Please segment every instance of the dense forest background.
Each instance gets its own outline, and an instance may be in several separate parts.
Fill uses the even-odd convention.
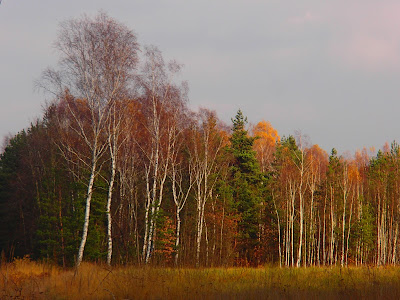
[[[0,248],[4,259],[24,256],[51,261],[64,266],[79,265],[82,260],[105,261],[109,264],[143,264],[201,266],[254,266],[269,263],[285,266],[391,264],[399,263],[400,175],[400,147],[394,142],[373,155],[366,149],[347,156],[339,156],[334,148],[329,154],[300,133],[281,138],[269,122],[262,121],[251,127],[240,109],[232,119],[232,124],[224,124],[213,111],[203,108],[196,112],[189,110],[187,83],[178,81],[181,65],[174,61],[165,62],[161,52],[154,46],[140,47],[132,31],[101,12],[93,19],[86,17],[63,22],[55,46],[61,56],[57,68],[44,71],[36,86],[54,96],[53,101],[47,104],[43,116],[26,129],[7,139],[0,157]]]

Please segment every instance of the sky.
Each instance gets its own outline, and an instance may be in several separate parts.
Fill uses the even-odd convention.
[[[215,110],[220,118],[229,124],[240,107],[253,125],[262,120],[269,121],[282,137],[299,131],[328,152],[334,147],[341,153],[353,152],[364,147],[380,149],[385,142],[400,141],[400,2],[396,0],[339,0],[331,1],[309,0],[293,1],[271,0],[205,0],[201,1],[181,0],[156,1],[150,0],[73,0],[65,1],[43,0],[39,1],[1,0],[0,12],[0,138],[19,132],[42,114],[48,96],[34,90],[34,82],[46,67],[56,66],[58,56],[53,46],[60,22],[87,14],[93,17],[100,9],[136,32],[140,45],[157,45],[167,59],[175,59],[185,65],[180,78],[188,81],[190,105],[193,110],[203,107]]]

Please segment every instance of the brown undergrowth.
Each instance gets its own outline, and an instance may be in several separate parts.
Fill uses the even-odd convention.
[[[280,268],[274,267],[252,268],[206,268],[202,269],[180,268],[161,268],[124,266],[109,268],[104,265],[89,263],[83,263],[78,271],[71,269],[66,270],[47,264],[37,263],[26,258],[17,260],[12,263],[3,263],[0,269],[0,299],[321,299],[400,299],[400,267],[396,267],[300,268]]]

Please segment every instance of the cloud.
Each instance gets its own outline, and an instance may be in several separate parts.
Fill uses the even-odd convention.
[[[331,53],[335,58],[344,64],[353,68],[372,71],[380,71],[398,69],[400,68],[400,18],[398,18],[400,11],[400,4],[392,1],[387,1],[383,3],[379,3],[365,1],[352,3],[347,5],[345,10],[341,9],[339,4],[330,14],[330,26],[332,30]]]
[[[333,46],[332,53],[340,59],[346,64],[354,68],[362,69],[372,71],[381,71],[387,69],[399,68],[400,59],[398,43],[388,40],[369,35],[365,35],[359,34],[360,35],[355,35],[349,38],[342,43]]]
[[[302,15],[288,18],[288,22],[289,24],[300,25],[304,25],[304,24],[320,22],[322,19],[322,18],[309,11],[307,11]]]

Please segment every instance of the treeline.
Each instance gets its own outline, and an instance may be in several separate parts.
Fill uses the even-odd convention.
[[[188,108],[187,85],[176,80],[181,66],[175,62],[165,62],[160,51],[154,47],[140,48],[132,31],[103,13],[94,18],[84,17],[62,23],[55,46],[61,56],[57,69],[46,69],[37,85],[54,95],[54,101],[49,103],[41,119],[8,140],[0,159],[0,247],[4,258],[28,256],[33,258],[49,260],[64,266],[79,265],[83,258],[117,265],[125,263],[200,266],[257,265],[271,263],[287,266],[370,264],[397,264],[400,208],[400,148],[395,142],[371,158],[365,149],[350,158],[341,156],[333,149],[330,155],[316,145],[311,145],[302,134],[281,138],[268,122],[263,121],[250,128],[240,109],[232,121],[232,126],[224,125],[214,112],[204,108],[195,113]]]

